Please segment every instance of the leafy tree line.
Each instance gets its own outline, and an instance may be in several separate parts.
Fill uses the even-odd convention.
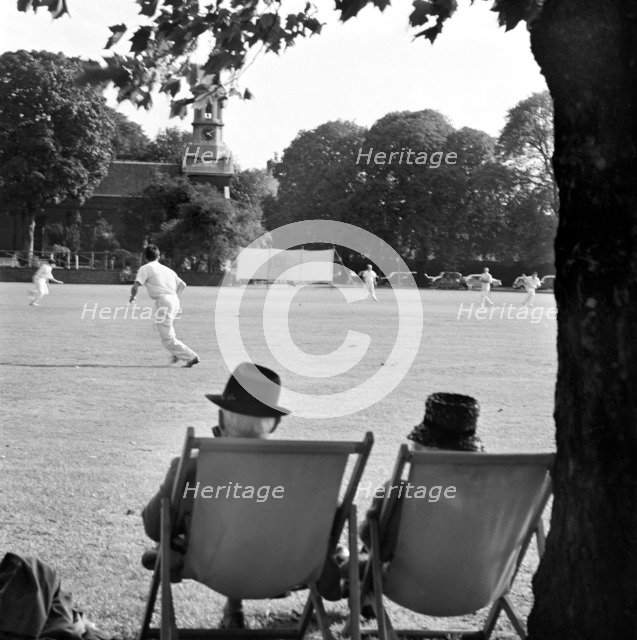
[[[275,171],[280,183],[277,197],[266,201],[264,223],[269,228],[300,220],[319,218],[349,222],[377,234],[397,250],[407,262],[443,261],[452,269],[468,259],[536,264],[551,262],[553,257],[552,241],[557,223],[557,204],[550,158],[552,151],[552,107],[549,95],[537,93],[522,101],[509,112],[505,126],[498,139],[471,128],[454,129],[446,117],[435,110],[389,113],[368,129],[347,121],[327,122],[310,131],[301,131],[287,148]]]

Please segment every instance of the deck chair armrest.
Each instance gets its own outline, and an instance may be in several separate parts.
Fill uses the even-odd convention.
[[[376,503],[372,504],[372,506],[367,510],[366,515],[367,520],[371,521],[374,520],[378,522],[380,518],[380,516],[382,505],[381,501]]]

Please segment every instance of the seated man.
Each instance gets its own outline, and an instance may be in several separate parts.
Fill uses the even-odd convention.
[[[289,411],[278,406],[280,390],[280,377],[273,371],[262,366],[244,362],[238,366],[229,379],[222,395],[205,395],[209,400],[220,407],[218,417],[220,426],[213,428],[213,433],[219,437],[266,438],[276,429],[283,415],[287,415]],[[160,505],[163,497],[170,497],[177,471],[179,458],[174,458],[159,491],[150,501],[142,513],[145,531],[152,540],[159,542],[160,536]],[[222,628],[244,628],[245,624],[241,600],[227,599],[221,624]],[[194,500],[190,494],[181,504],[181,508],[177,518],[176,531],[177,535],[186,533],[194,505]],[[196,484],[196,470],[197,460],[196,456],[191,459],[185,481],[192,485]],[[146,568],[153,569],[158,550],[153,550],[145,553],[142,562]]]

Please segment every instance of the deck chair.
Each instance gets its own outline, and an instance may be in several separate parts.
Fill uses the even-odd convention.
[[[371,548],[362,579],[361,592],[363,600],[371,601],[379,627],[373,630],[356,630],[354,635],[379,635],[380,640],[402,636],[488,639],[493,631],[500,613],[504,610],[519,636],[526,639],[526,625],[513,606],[508,594],[532,538],[536,534],[540,556],[545,548],[542,515],[551,493],[550,470],[554,454],[498,454],[412,451],[404,444],[400,451],[391,483],[391,487],[398,487],[407,467],[406,483],[412,486],[410,498],[397,499],[398,490],[386,491],[380,507],[369,512]],[[394,629],[383,603],[383,596],[408,610],[434,617],[450,617],[470,614],[491,605],[487,618],[481,630],[471,632]],[[437,489],[431,493],[433,487],[456,487],[436,500]],[[427,497],[418,497],[414,488],[426,487]],[[349,623],[352,628],[359,626],[359,619],[352,613]],[[395,548],[388,548],[390,530],[394,532]]]
[[[160,547],[142,624],[139,640],[215,637],[303,638],[312,617],[316,613],[324,639],[331,640],[329,625],[317,584],[328,554],[333,552],[348,523],[350,553],[357,559],[356,511],[353,500],[373,443],[373,436],[370,431],[361,442],[293,441],[229,438],[197,438],[189,427],[178,468],[171,498],[162,502]],[[197,454],[196,482],[201,493],[195,499],[185,544],[183,578],[193,579],[230,598],[255,599],[273,598],[300,586],[309,589],[309,595],[298,625],[293,628],[231,630],[213,629],[177,629],[170,578],[170,545],[174,538],[176,517],[184,495],[188,462],[196,450]],[[219,497],[204,497],[203,488],[212,486],[215,496],[219,487],[236,487],[237,483],[243,488],[237,495],[246,496],[247,487],[270,488],[268,499],[235,498],[222,490]],[[161,588],[161,626],[150,628],[157,593]],[[357,457],[349,481],[339,502],[346,466],[351,455]],[[359,594],[357,587],[350,595],[351,604],[358,612]]]

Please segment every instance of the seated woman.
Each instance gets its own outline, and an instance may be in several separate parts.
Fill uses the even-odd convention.
[[[479,403],[472,397],[459,394],[438,392],[430,395],[426,401],[424,418],[407,436],[413,449],[419,451],[447,451],[484,452],[484,447],[480,438],[476,434],[479,411]],[[359,557],[359,570],[361,574],[368,560],[367,552],[371,546],[370,515],[378,513],[387,494],[392,491],[397,498],[394,505],[395,513],[400,510],[406,497],[406,492],[390,486],[390,479],[376,493],[365,520],[358,531],[364,544]],[[380,556],[383,563],[392,559],[398,533],[399,517],[392,517],[386,538],[381,543]],[[349,564],[347,558],[340,557],[341,597],[347,597],[349,590],[348,578]],[[369,619],[375,616],[370,605],[364,605],[361,612],[364,617]]]
[[[476,434],[479,411],[479,403],[472,397],[459,394],[439,392],[431,395],[426,399],[424,420],[414,427],[407,437],[415,451],[449,451],[484,452],[484,447],[481,440]],[[398,517],[394,517],[391,522],[396,525],[390,529],[381,549],[381,558],[384,562],[391,559],[397,536]],[[366,548],[371,547],[369,517],[367,517],[360,527],[360,536]],[[383,495],[374,498],[369,512],[378,512],[384,499]],[[394,509],[399,510],[405,498],[404,492],[396,489],[398,497]],[[384,495],[389,490],[391,481],[386,481]]]

